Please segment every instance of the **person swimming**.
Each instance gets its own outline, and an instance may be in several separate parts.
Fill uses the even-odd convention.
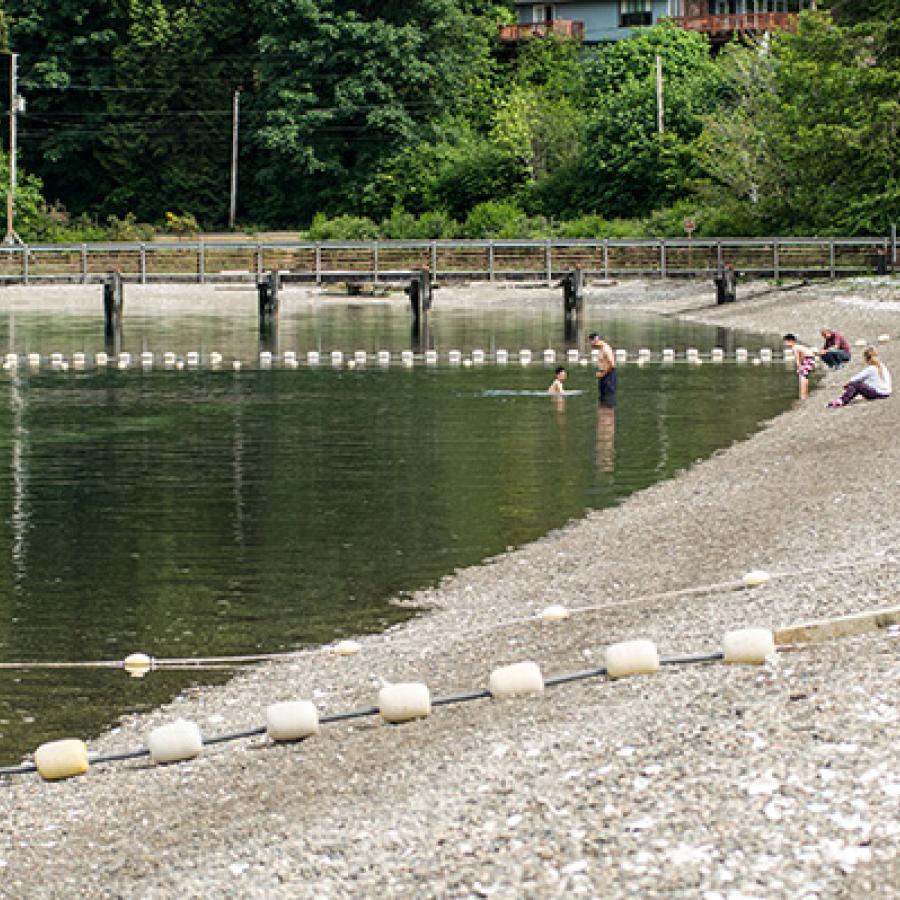
[[[565,387],[564,385],[567,378],[567,371],[565,367],[560,366],[555,369],[555,379],[548,389],[548,392],[552,394],[565,394]]]

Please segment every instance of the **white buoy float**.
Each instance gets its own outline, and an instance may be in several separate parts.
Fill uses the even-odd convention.
[[[469,358],[465,358],[462,362],[463,367],[468,368],[472,368],[473,364],[472,360]]]
[[[142,678],[151,670],[153,663],[152,658],[146,654],[138,652],[127,655],[123,661],[123,667],[126,673],[132,677],[137,678]]]
[[[147,745],[151,759],[156,765],[187,760],[194,758],[200,754],[203,746],[201,733],[198,725],[194,722],[187,720],[180,719],[172,723],[155,728],[148,734]]]
[[[735,351],[735,358],[736,362],[741,363],[747,363],[749,356],[748,350],[742,347],[738,347]]]
[[[509,356],[508,355],[508,350],[504,349],[498,349],[495,354],[495,359],[496,363],[500,365],[504,365],[508,363]]]
[[[526,661],[494,669],[490,674],[489,683],[489,691],[494,699],[499,699],[543,693],[544,689],[544,679],[540,668],[535,662]]]
[[[433,350],[426,350],[424,357],[426,365],[432,366],[438,364],[438,355],[437,351]]]
[[[605,662],[608,676],[612,679],[616,679],[639,674],[651,674],[657,672],[661,666],[656,646],[651,640],[639,639],[615,644],[608,647],[605,656]]]
[[[881,343],[885,343],[890,342],[891,338],[890,334],[882,333],[877,336],[877,341]]]
[[[125,351],[119,353],[117,363],[119,370],[125,370],[129,368],[131,364],[131,354]]]
[[[33,368],[39,368],[41,361],[40,354],[36,353],[29,353],[27,359],[29,366]]]
[[[784,348],[783,353],[783,360],[785,364],[794,364],[794,354],[792,348]]]
[[[52,367],[57,368],[61,367],[63,360],[63,353],[55,352],[50,355],[50,363]]]
[[[556,353],[555,349],[548,348],[543,351],[543,359],[545,363],[554,363],[556,360]]]
[[[349,359],[346,364],[347,368],[350,369],[355,369],[357,364],[356,360],[354,359]]]
[[[209,355],[209,363],[212,368],[217,368],[222,364],[223,358],[222,354],[216,351],[212,351]]]
[[[357,350],[354,354],[354,359],[357,365],[364,366],[367,361],[367,352],[363,350]]]
[[[724,361],[725,352],[723,348],[719,347],[714,347],[711,351],[711,359],[713,362],[720,363]]]
[[[662,361],[665,363],[673,363],[675,360],[675,353],[674,349],[670,348],[664,348],[662,352]]]
[[[460,350],[453,349],[448,352],[448,360],[451,365],[460,365],[462,358],[462,354]]]
[[[391,360],[391,356],[390,351],[382,350],[378,352],[378,361],[379,365],[386,366],[390,365]]]
[[[268,351],[261,351],[259,354],[259,364],[261,368],[269,368],[272,366],[273,356],[272,352]]]
[[[651,358],[652,354],[649,348],[644,347],[638,349],[638,358],[648,360]]]
[[[307,365],[312,366],[318,366],[320,362],[320,356],[319,352],[314,350],[307,351]]]
[[[107,366],[108,362],[108,356],[105,352],[101,351],[95,354],[95,364],[99,367],[103,367]]]
[[[319,717],[317,709],[311,701],[286,701],[273,704],[266,707],[266,729],[268,737],[272,740],[278,742],[295,741],[318,734],[320,730]]]
[[[385,722],[396,724],[430,716],[431,711],[431,700],[429,688],[423,683],[398,683],[383,686],[378,694],[378,707],[380,715]]]
[[[163,355],[163,362],[166,367],[174,367],[176,360],[176,354],[171,351],[166,351]]]
[[[240,359],[236,359],[232,361],[232,367],[233,371],[240,371],[242,367],[242,363]]]
[[[570,348],[567,352],[567,361],[571,363],[576,363],[579,361],[580,355],[578,348]]]
[[[409,350],[405,350],[401,352],[401,362],[404,366],[408,367],[412,367],[414,364],[414,353]]]
[[[74,739],[64,739],[43,744],[36,749],[34,756],[34,761],[40,776],[45,780],[60,780],[85,774],[89,769],[89,764],[87,746],[82,740]]]
[[[743,575],[741,580],[744,588],[753,588],[761,586],[767,583],[771,580],[770,574],[764,570],[752,570]]]
[[[763,664],[776,653],[774,634],[770,629],[754,627],[728,631],[723,638],[723,655],[726,663],[759,665]]]
[[[624,363],[628,361],[628,351],[624,349],[616,349],[614,356],[617,363]],[[596,357],[599,358],[599,352]]]
[[[86,355],[82,352],[74,352],[72,358],[72,364],[74,368],[79,369],[84,369],[86,362]]]
[[[484,350],[480,349],[476,349],[472,351],[472,362],[477,365],[482,365],[485,360],[485,354]]]
[[[143,368],[152,368],[154,361],[154,356],[152,352],[148,351],[143,351],[141,355],[141,364]]]
[[[330,356],[332,365],[335,366],[339,366],[343,365],[344,357],[342,351],[338,350],[332,351]]]
[[[765,347],[760,349],[759,353],[759,357],[762,362],[767,364],[772,362],[773,356],[773,352],[771,348]]]
[[[558,622],[569,618],[570,614],[569,610],[565,607],[561,605],[550,605],[540,612],[540,619],[549,622]]]
[[[188,366],[193,368],[199,366],[200,362],[200,353],[197,351],[189,351],[186,355],[185,360]]]
[[[9,368],[13,368],[18,366],[18,355],[14,353],[7,353],[5,357],[5,363]]]
[[[341,640],[331,647],[331,651],[334,655],[341,656],[351,656],[359,653],[361,649],[361,645],[357,642],[352,640]]]
[[[530,349],[520,349],[518,356],[519,361],[521,365],[529,365],[532,360],[532,354]]]
[[[862,348],[866,347],[868,345],[868,341],[864,339],[857,339],[855,342],[855,346]]]

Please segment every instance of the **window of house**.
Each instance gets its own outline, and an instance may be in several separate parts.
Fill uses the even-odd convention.
[[[652,24],[652,5],[651,0],[620,0],[620,26],[625,27],[648,26]]]
[[[550,23],[554,21],[555,17],[553,5],[545,4],[536,4],[532,7],[533,13],[533,23]]]

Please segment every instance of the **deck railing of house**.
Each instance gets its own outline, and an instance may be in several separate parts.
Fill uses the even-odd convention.
[[[544,38],[550,35],[562,38],[582,40],[584,36],[584,23],[580,21],[559,19],[548,23],[544,22],[521,23],[513,25],[505,25],[500,27],[500,41],[510,43],[517,42],[534,37]]]
[[[698,31],[713,35],[730,34],[737,32],[755,32],[759,33],[776,30],[787,30],[796,27],[797,13],[777,12],[769,13],[755,13],[674,17],[673,21],[686,30]]]

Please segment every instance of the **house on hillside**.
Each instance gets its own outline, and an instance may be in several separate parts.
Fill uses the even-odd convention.
[[[518,24],[500,27],[501,41],[513,43],[535,37],[554,36],[579,40],[589,45],[620,40],[629,36],[634,28],[652,25],[662,19],[670,18],[686,29],[704,32],[716,43],[728,42],[735,33],[748,35],[761,34],[772,30],[790,28],[801,10],[815,8],[815,0],[559,0],[553,3],[536,3],[529,0],[516,0]]]

